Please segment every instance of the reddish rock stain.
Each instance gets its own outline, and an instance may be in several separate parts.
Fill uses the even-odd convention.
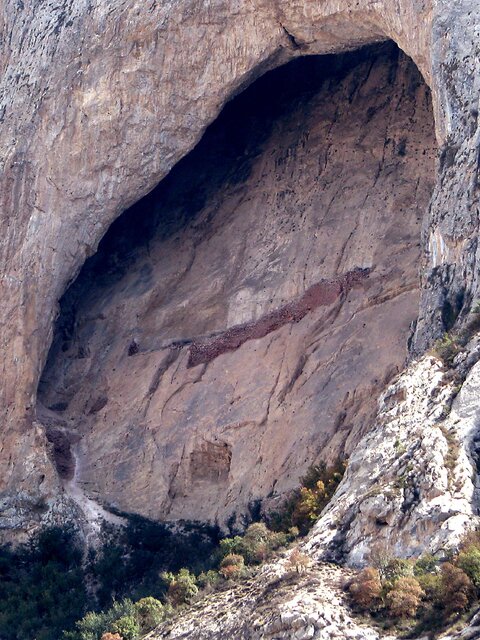
[[[234,326],[217,335],[207,338],[193,340],[191,344],[187,366],[189,368],[208,363],[224,353],[236,350],[246,342],[255,339],[259,339],[287,324],[299,322],[310,312],[319,307],[333,304],[342,294],[347,292],[354,286],[370,275],[370,269],[355,269],[334,280],[324,280],[309,287],[299,299],[291,302],[263,316],[256,321]]]

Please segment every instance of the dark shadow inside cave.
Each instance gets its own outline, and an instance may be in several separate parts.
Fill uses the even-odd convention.
[[[62,299],[53,342],[38,390],[38,416],[46,428],[61,477],[104,504],[155,519],[188,519],[224,522],[234,514],[242,514],[256,499],[274,501],[294,486],[309,465],[321,459],[329,461],[348,454],[371,421],[379,392],[404,363],[407,343],[417,312],[421,220],[431,194],[436,149],[429,91],[414,64],[392,42],[345,54],[300,58],[263,76],[228,104],[197,145],[152,192],[116,219]]]

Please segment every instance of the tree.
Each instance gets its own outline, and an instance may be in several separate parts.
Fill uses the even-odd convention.
[[[190,603],[198,592],[195,575],[191,573],[188,569],[183,568],[176,574],[162,574],[162,576],[169,584],[168,593],[168,597],[173,606],[177,606]]]
[[[353,600],[357,605],[364,609],[369,609],[376,608],[380,600],[382,588],[379,571],[377,569],[369,567],[362,570],[350,583],[349,590]]]
[[[446,561],[441,568],[441,583],[440,587],[439,600],[444,609],[446,616],[460,613],[468,607],[473,593],[473,585],[467,574],[461,569]]]
[[[480,549],[477,547],[472,545],[458,555],[457,561],[456,563],[458,567],[466,573],[478,591],[480,588]]]
[[[417,579],[411,576],[404,576],[395,581],[392,588],[387,595],[387,601],[391,615],[396,618],[411,617],[415,617],[422,598],[425,594],[420,585]]]

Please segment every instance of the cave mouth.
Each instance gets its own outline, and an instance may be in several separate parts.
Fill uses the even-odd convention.
[[[54,338],[38,389],[38,419],[44,424],[61,479],[107,506],[159,520],[198,520],[225,523],[259,500],[274,506],[314,462],[347,456],[372,421],[379,392],[404,363],[418,307],[421,222],[433,189],[436,148],[430,92],[412,61],[390,42],[339,55],[301,57],[266,74],[228,103],[197,145],[152,192],[118,217],[61,299]]]

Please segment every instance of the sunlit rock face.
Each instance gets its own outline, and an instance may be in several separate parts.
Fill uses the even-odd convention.
[[[255,501],[267,499],[270,506],[293,486],[313,461],[347,455],[369,425],[380,390],[403,366],[419,303],[420,227],[433,187],[436,148],[430,94],[414,64],[391,43],[346,55],[301,59],[264,77],[228,106],[195,149],[157,189],[118,220],[63,299],[52,350],[40,387],[41,416],[64,476],[71,475],[58,434],[70,441],[77,467],[76,480],[89,495],[108,505],[157,519],[193,519],[225,522],[246,513]]]

